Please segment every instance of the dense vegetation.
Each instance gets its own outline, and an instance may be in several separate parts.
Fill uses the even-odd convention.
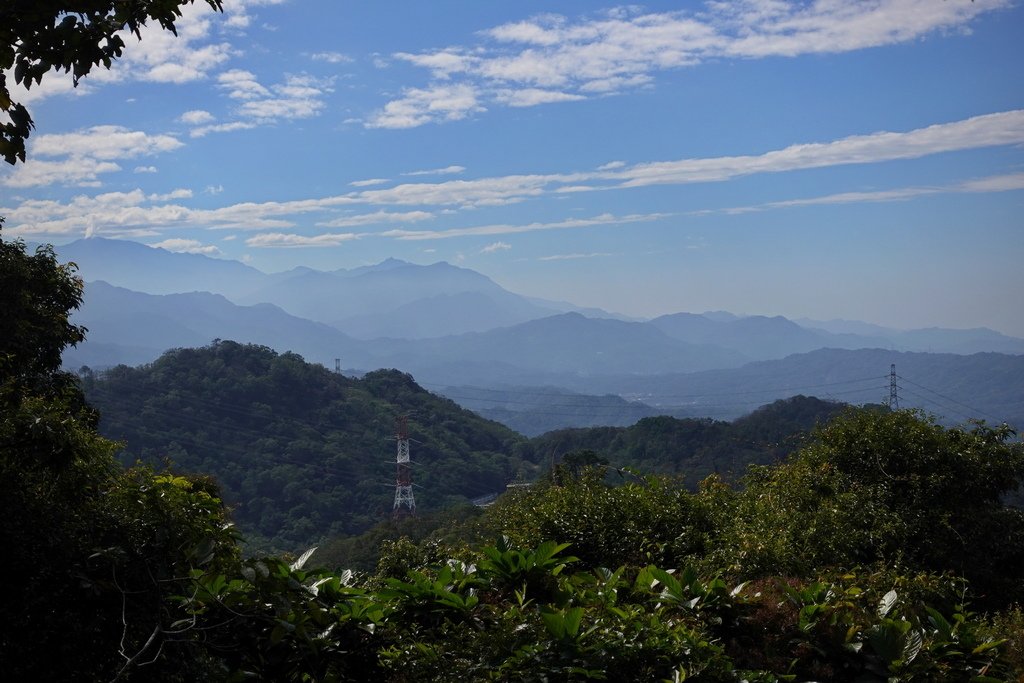
[[[22,243],[0,242],[0,423],[0,544],[4,549],[4,574],[9,590],[0,605],[0,663],[6,681],[110,680],[130,673],[138,663],[151,661],[152,677],[164,680],[195,680],[200,663],[191,658],[177,659],[188,645],[167,633],[174,597],[192,589],[189,570],[234,571],[240,554],[213,482],[203,478],[185,479],[140,468],[125,470],[115,460],[116,445],[96,434],[97,414],[87,406],[73,376],[59,371],[62,349],[83,339],[85,330],[69,323],[68,315],[81,301],[81,282],[74,277],[72,267],[58,264],[51,248],[41,248],[30,256]]]
[[[11,589],[0,607],[0,652],[9,680],[293,681],[608,680],[666,681],[1014,681],[1024,675],[1024,576],[1024,513],[1001,502],[1024,476],[1024,449],[1008,428],[946,429],[911,411],[853,410],[833,420],[784,463],[758,467],[735,487],[712,476],[694,493],[667,477],[634,477],[611,486],[595,452],[577,451],[540,484],[509,493],[479,518],[462,521],[462,539],[388,542],[374,573],[305,570],[309,554],[292,564],[274,557],[242,559],[213,481],[117,465],[113,444],[96,435],[96,415],[85,403],[74,377],[58,372],[60,350],[85,332],[68,323],[66,312],[80,302],[80,283],[45,250],[29,256],[20,243],[0,243],[0,295],[4,304],[0,342],[0,479],[5,524],[0,529]],[[417,393],[390,372],[377,379],[398,396]]]
[[[734,479],[743,474],[749,464],[767,464],[779,461],[799,447],[803,438],[818,424],[823,424],[843,410],[843,405],[810,397],[796,396],[789,399],[776,401],[732,422],[695,418],[647,417],[628,427],[603,427],[556,430],[531,440],[529,446],[533,458],[541,462],[553,455],[557,458],[572,451],[589,450],[598,453],[614,466],[627,466],[643,473],[667,473],[681,476],[688,486],[694,487],[710,474],[717,474],[727,479]]]
[[[135,368],[119,366],[97,376],[87,370],[81,373],[86,396],[101,411],[100,433],[125,445],[119,456],[126,466],[138,461],[214,477],[253,549],[296,551],[327,539],[352,538],[351,551],[338,557],[374,560],[376,544],[369,555],[359,549],[363,532],[380,539],[381,532],[370,528],[388,517],[392,504],[395,418],[408,414],[415,482],[420,486],[419,512],[429,515],[468,504],[473,498],[502,492],[509,481],[535,479],[537,472],[576,450],[592,450],[618,467],[629,466],[640,472],[680,474],[691,488],[713,471],[734,479],[751,463],[777,462],[797,448],[804,433],[840,410],[840,405],[803,397],[779,401],[733,423],[701,419],[647,418],[628,428],[597,428],[562,430],[529,440],[420,388],[409,375],[386,369],[354,379],[330,372],[291,353],[279,354],[265,347],[217,341],[205,348],[172,350],[152,364]],[[384,536],[396,539],[398,530],[392,527]]]
[[[416,483],[443,496],[420,496],[424,513],[505,489],[505,483],[519,475],[531,476],[534,466],[518,455],[522,438],[499,424],[488,421],[420,388],[409,375],[385,369],[354,380],[305,362],[297,354],[280,354],[263,347],[219,341],[201,349],[177,349],[142,368],[115,367],[98,379],[87,374],[84,383],[87,398],[102,411],[101,432],[125,444],[121,456],[126,465],[138,460],[158,464],[166,458],[180,471],[213,475],[221,486],[234,518],[257,547],[296,549],[326,537],[360,533],[390,513],[393,492],[396,417],[407,414]]]

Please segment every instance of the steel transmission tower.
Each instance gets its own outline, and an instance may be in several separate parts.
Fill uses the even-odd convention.
[[[408,418],[404,415],[397,418],[396,433],[397,448],[396,463],[396,477],[395,494],[393,508],[393,516],[399,516],[403,514],[403,508],[407,509],[409,515],[415,515],[415,500],[413,491],[408,430]]]
[[[895,364],[891,364],[889,379],[890,379],[888,407],[894,410],[899,408],[897,388],[897,377],[895,369]]]

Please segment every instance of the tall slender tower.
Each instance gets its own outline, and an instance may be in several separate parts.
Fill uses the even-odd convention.
[[[899,408],[897,388],[897,377],[895,369],[895,364],[891,364],[890,375],[889,399],[888,404],[889,408],[894,410]]]
[[[396,482],[393,509],[393,515],[397,517],[403,514],[415,515],[415,500],[412,485],[412,475],[411,468],[407,416],[402,415],[396,421],[396,438],[397,444],[396,467]],[[407,508],[407,512],[403,512],[403,508]]]

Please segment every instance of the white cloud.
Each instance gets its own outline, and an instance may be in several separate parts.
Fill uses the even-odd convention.
[[[329,233],[313,236],[307,236],[296,234],[274,233],[265,233],[246,239],[247,246],[266,248],[275,247],[293,248],[298,247],[335,247],[352,240],[359,239],[358,235],[351,233]]]
[[[3,178],[2,183],[11,187],[26,187],[56,184],[87,186],[99,185],[99,175],[122,170],[117,161],[143,156],[151,156],[175,150],[184,144],[171,135],[153,135],[117,126],[96,126],[71,133],[42,135],[30,139],[30,159],[16,167],[13,173]],[[150,167],[140,166],[141,172],[147,172]]]
[[[114,81],[137,80],[178,83],[200,80],[206,77],[211,70],[228,60],[232,54],[232,48],[228,42],[211,42],[211,29],[214,21],[220,21],[219,17],[203,2],[182,6],[182,15],[176,22],[177,35],[162,29],[159,24],[153,23],[141,29],[139,41],[131,33],[121,32],[126,45],[123,57],[114,62],[111,72],[96,69],[89,79],[101,81]]]
[[[121,170],[121,166],[111,161],[101,161],[94,158],[82,157],[73,157],[62,161],[51,161],[31,159],[15,168],[12,174],[3,179],[3,184],[9,187],[28,187],[50,185],[59,183],[70,186],[80,186],[84,187],[95,186],[99,183],[98,178],[100,174],[115,172]]]
[[[961,184],[960,188],[966,192],[998,192],[1024,189],[1024,173],[1014,173],[972,180]]]
[[[626,166],[626,162],[617,160],[609,162],[598,167],[598,170],[604,171],[607,170],[614,170]]]
[[[185,112],[178,117],[178,120],[183,123],[190,125],[200,125],[208,123],[216,119],[210,112],[203,110],[191,110]]]
[[[255,122],[249,121],[234,121],[232,122],[202,126],[194,129],[190,131],[190,137],[199,138],[211,133],[230,132],[240,130],[246,130],[255,128],[259,125]]]
[[[329,51],[325,52],[312,53],[311,58],[315,61],[321,61],[333,64],[350,63],[354,61],[353,58],[338,52]]]
[[[133,173],[139,174],[144,173],[149,174],[158,172],[157,167],[153,166],[138,166],[133,169]]]
[[[432,183],[408,183],[389,188],[361,191],[351,196],[351,201],[380,205],[458,206],[465,207],[498,206],[518,202],[530,197],[537,197],[546,193],[552,185],[566,182],[579,177],[575,175],[515,175],[467,180],[450,180]]]
[[[448,46],[419,53],[398,52],[392,57],[427,70],[433,82],[425,88],[407,87],[399,99],[392,100],[366,124],[370,127],[404,128],[462,118],[430,115],[421,102],[438,89],[462,89],[473,94],[473,107],[465,112],[482,111],[489,103],[523,106],[582,99],[591,94],[615,93],[650,85],[661,72],[693,66],[710,59],[744,59],[851,51],[908,42],[948,30],[965,30],[978,15],[1009,5],[1009,0],[978,0],[974,2],[936,2],[932,0],[872,0],[868,2],[753,0],[709,1],[702,8],[649,14],[632,6],[574,19],[548,14],[483,30],[477,44]]]
[[[192,239],[172,238],[153,244],[148,245],[154,248],[159,248],[178,253],[185,253],[209,255],[215,255],[221,253],[218,247],[211,245],[204,245],[197,240]]]
[[[417,222],[433,218],[434,214],[423,211],[397,212],[378,211],[373,213],[353,215],[336,218],[328,221],[319,222],[315,224],[322,227],[348,227],[386,223],[396,223]]]
[[[460,174],[464,172],[467,168],[457,165],[451,165],[446,167],[433,169],[421,170],[403,173],[400,175],[405,176],[443,175]]]
[[[260,84],[252,72],[241,69],[233,69],[220,74],[217,79],[219,86],[226,91],[230,98],[244,100],[267,97],[271,94],[269,90]]]
[[[287,75],[284,81],[267,87],[261,84],[253,73],[245,70],[236,69],[221,74],[218,78],[220,88],[227,92],[228,97],[240,102],[234,112],[236,120],[219,124],[198,126],[189,133],[193,137],[201,137],[207,134],[251,129],[261,125],[273,124],[283,120],[310,118],[319,114],[325,106],[323,99],[326,94],[332,91],[331,79],[320,79],[307,75]]]
[[[495,94],[495,101],[514,107],[528,107],[557,102],[575,101],[585,99],[583,95],[537,88],[516,89],[518,90],[506,89],[499,90]]]
[[[165,201],[190,198],[193,197],[192,189],[180,188],[167,193],[159,194],[150,194],[147,198],[151,201]]]
[[[453,121],[463,119],[472,114],[486,110],[478,102],[476,89],[466,84],[458,85],[436,85],[425,89],[415,88],[404,89],[402,98],[387,103],[383,109],[375,113],[364,125],[369,128],[392,128],[396,129],[416,127],[428,122]]]
[[[359,180],[350,182],[349,185],[356,187],[361,187],[374,186],[388,183],[391,179],[383,178],[373,178],[369,179]]]
[[[483,247],[480,251],[480,253],[489,254],[504,250],[508,250],[513,247],[509,244],[502,241],[498,241]]]
[[[631,187],[658,184],[676,184],[717,181],[758,173],[771,173],[842,165],[872,163],[902,159],[912,159],[938,153],[1024,143],[1024,109],[984,115],[950,123],[938,124],[905,132],[882,132],[865,135],[856,135],[830,142],[798,144],[759,155],[689,159],[639,164],[606,175],[622,180],[622,186]]]
[[[885,190],[843,192],[815,197],[775,201],[762,204],[728,208],[719,210],[706,210],[694,213],[704,214],[715,213],[738,214],[777,209],[821,205],[832,205],[904,201],[920,197],[941,194],[972,193],[988,193],[1020,190],[1024,189],[1024,173],[1012,173],[970,180],[942,186],[896,188]]]
[[[224,189],[223,185],[209,185],[205,187],[204,192],[205,194],[216,195],[222,193]]]
[[[520,175],[405,183],[393,187],[361,189],[342,194],[280,202],[243,202],[210,209],[193,209],[184,204],[189,190],[179,189],[165,195],[146,195],[139,190],[75,197],[72,201],[26,200],[15,206],[0,207],[0,215],[8,216],[8,229],[17,234],[75,234],[89,229],[106,233],[181,227],[291,232],[299,216],[314,214],[303,223],[340,227],[392,222],[411,223],[469,208],[496,206],[557,194],[566,190],[615,191],[652,184],[718,182],[748,175],[852,164],[868,164],[993,146],[1024,144],[1024,109],[975,117],[904,132],[884,132],[848,137],[829,142],[794,145],[757,155],[701,158],[623,165],[580,173]],[[111,140],[94,140],[88,134],[73,140],[93,156],[49,160],[44,154],[14,169],[3,181],[10,188],[58,182],[84,184],[95,183],[99,175],[120,169],[117,149],[128,155],[163,149],[170,143],[152,140],[155,136],[124,136],[115,128]],[[940,187],[917,187],[836,193],[826,197],[789,199],[756,206],[713,210],[739,212],[821,204],[903,200],[928,194],[967,192],[997,192],[1024,189],[1024,173],[1009,173]],[[487,225],[439,230],[387,230],[375,234],[405,240],[426,240],[469,236],[514,234],[532,231],[590,227],[659,219],[659,214],[620,217],[608,215],[566,221]],[[362,213],[338,214],[339,210],[358,211],[357,207],[375,207]],[[49,140],[49,153],[54,154],[64,145]],[[204,193],[222,193],[223,186],[209,186]]]
[[[551,255],[540,257],[536,260],[543,261],[552,261],[567,260],[586,259],[598,257],[602,257],[611,256],[611,253],[599,252],[594,252],[590,253],[574,253]]]
[[[70,75],[55,71],[51,71],[44,78],[41,83],[33,84],[30,88],[26,88],[22,85],[14,83],[14,79],[9,77],[7,82],[12,100],[28,106],[32,104],[54,96],[68,95],[81,96],[91,94],[96,89],[84,80],[80,82],[77,88],[73,85],[73,81]]]
[[[509,224],[499,224],[442,230],[423,231],[393,230],[381,233],[382,236],[405,240],[447,239],[456,237],[490,235],[518,234],[530,232],[618,225],[652,221],[664,218],[667,214],[636,214],[619,217],[609,214],[603,214],[589,219],[569,219],[561,221],[545,223],[539,222],[519,225]]]
[[[248,27],[256,20],[256,15],[250,14],[250,7],[281,4],[285,0],[235,0],[224,4],[224,12],[227,16],[227,25],[232,28],[239,29],[243,29]]]
[[[32,156],[80,156],[106,160],[129,158],[156,154],[174,150],[183,146],[182,142],[170,135],[152,135],[118,126],[97,126],[72,133],[58,134],[46,134],[33,139]]]

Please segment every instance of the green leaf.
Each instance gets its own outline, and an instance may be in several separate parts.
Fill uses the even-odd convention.
[[[972,650],[972,654],[980,654],[989,650],[1000,646],[1009,641],[1006,639],[1000,639],[998,640],[988,641],[978,646]]]

